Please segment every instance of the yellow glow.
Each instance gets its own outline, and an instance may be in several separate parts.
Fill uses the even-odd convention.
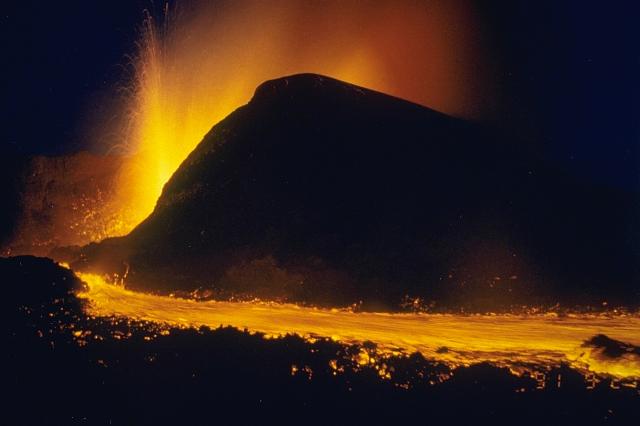
[[[479,59],[482,55],[482,38],[473,18],[473,8],[464,2],[420,4],[412,1],[340,2],[257,1],[246,0],[230,2],[194,1],[192,10],[165,10],[165,17],[155,21],[149,17],[145,23],[137,56],[133,59],[134,79],[127,123],[111,133],[120,134],[117,145],[134,154],[122,169],[115,204],[119,210],[117,223],[109,228],[106,236],[124,235],[151,213],[164,185],[172,174],[213,125],[250,99],[256,87],[266,80],[303,72],[318,73],[391,94],[458,115],[477,116],[477,109],[488,97],[483,91],[488,90]]]
[[[454,366],[467,365],[484,362],[508,368],[518,374],[533,368],[550,368],[564,362],[585,374],[595,373],[623,380],[640,380],[640,355],[629,353],[617,359],[606,358],[596,349],[581,347],[582,343],[597,334],[605,334],[611,338],[640,346],[640,314],[573,314],[560,316],[554,313],[530,315],[494,315],[356,313],[345,310],[307,308],[289,304],[199,301],[134,292],[109,284],[98,275],[79,273],[79,277],[87,283],[88,290],[78,296],[89,301],[89,314],[96,316],[122,316],[130,319],[143,320],[171,327],[229,326],[274,336],[293,334],[306,338],[331,337],[347,344],[358,344],[369,340],[377,345],[377,354],[360,351],[355,360],[361,366],[373,364],[382,369],[380,375],[387,378],[386,366],[376,363],[386,356],[418,352],[429,358]]]

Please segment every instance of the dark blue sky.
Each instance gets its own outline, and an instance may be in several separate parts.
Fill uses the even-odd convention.
[[[515,128],[526,138],[531,138],[562,166],[598,181],[636,188],[640,187],[640,45],[640,10],[635,2],[557,1],[513,1],[497,6],[486,14],[488,22],[493,29],[496,44],[502,56],[502,67],[509,83],[505,86],[512,104],[512,118],[506,108],[502,117],[503,123]]]
[[[481,18],[490,30],[496,54],[494,60],[502,82],[500,96],[506,101],[498,115],[499,124],[539,147],[551,161],[584,178],[605,185],[639,189],[640,185],[640,52],[640,12],[636,2],[554,1],[506,1],[502,2],[480,2]],[[39,2],[25,0],[3,5],[0,21],[2,36],[2,118],[0,143],[12,145],[27,153],[62,153],[88,148],[86,124],[109,110],[108,105],[123,77],[122,65],[126,54],[134,52],[137,31],[142,19],[142,10],[150,1],[90,1]]]

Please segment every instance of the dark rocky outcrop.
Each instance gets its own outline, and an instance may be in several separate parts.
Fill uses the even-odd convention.
[[[56,156],[29,156],[5,149],[0,155],[0,176],[6,184],[2,189],[3,208],[1,213],[0,252],[4,255],[14,255],[25,254],[46,255],[54,248],[62,246],[83,245],[112,231],[113,225],[121,216],[114,196],[124,156],[98,155],[83,151],[71,154]]]
[[[407,294],[444,304],[494,309],[517,303],[553,303],[590,304],[603,302],[637,305],[639,301],[639,198],[579,181],[544,162],[515,141],[497,135],[481,127],[396,98],[317,75],[297,75],[263,83],[250,102],[217,124],[177,170],[165,187],[153,214],[127,236],[84,247],[73,268],[110,272],[129,269],[127,284],[134,288],[159,291],[188,290],[203,287],[212,289],[218,296],[245,294],[325,304],[347,304],[362,300],[371,307],[394,306]]]
[[[2,253],[4,248],[8,245],[15,235],[15,230],[19,221],[20,217],[21,180],[28,163],[28,157],[20,152],[14,147],[10,145],[0,145],[0,188],[0,198],[2,201],[2,208],[0,208],[0,253]]]
[[[55,299],[67,297],[72,292],[81,288],[80,282],[70,270],[61,267],[50,259],[31,256],[19,256],[7,258],[0,258],[0,268],[5,286],[6,295],[3,299],[11,304],[39,305],[48,303]]]
[[[625,355],[638,357],[637,358],[640,363],[640,347],[636,346],[610,338],[603,334],[599,334],[586,341],[582,346],[601,350],[603,355],[606,357],[616,359]]]

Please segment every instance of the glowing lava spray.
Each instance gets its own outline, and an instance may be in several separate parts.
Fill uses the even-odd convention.
[[[138,46],[138,53],[133,59],[133,84],[127,117],[119,143],[134,154],[122,169],[118,200],[123,219],[112,235],[124,234],[151,213],[163,186],[174,171],[214,124],[250,99],[256,87],[265,80],[303,72],[318,73],[401,97],[456,115],[477,116],[484,105],[489,87],[480,58],[487,56],[472,6],[465,1],[453,2],[369,1],[356,2],[240,1],[195,1],[180,2],[180,8],[170,9],[167,4],[157,18],[147,12]]]

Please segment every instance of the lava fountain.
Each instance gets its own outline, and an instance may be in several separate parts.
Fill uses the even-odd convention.
[[[200,1],[184,2],[173,8],[166,4],[161,14],[148,13],[142,28],[138,54],[133,58],[133,82],[126,123],[122,123],[118,147],[132,154],[122,169],[117,196],[125,225],[115,229],[112,236],[125,234],[152,211],[166,181],[211,127],[235,109],[249,100],[255,88],[265,80],[302,72],[318,73],[401,97],[451,114],[477,118],[485,109],[491,85],[480,57],[487,57],[481,30],[470,2],[420,2],[387,0],[358,2],[238,1]]]

